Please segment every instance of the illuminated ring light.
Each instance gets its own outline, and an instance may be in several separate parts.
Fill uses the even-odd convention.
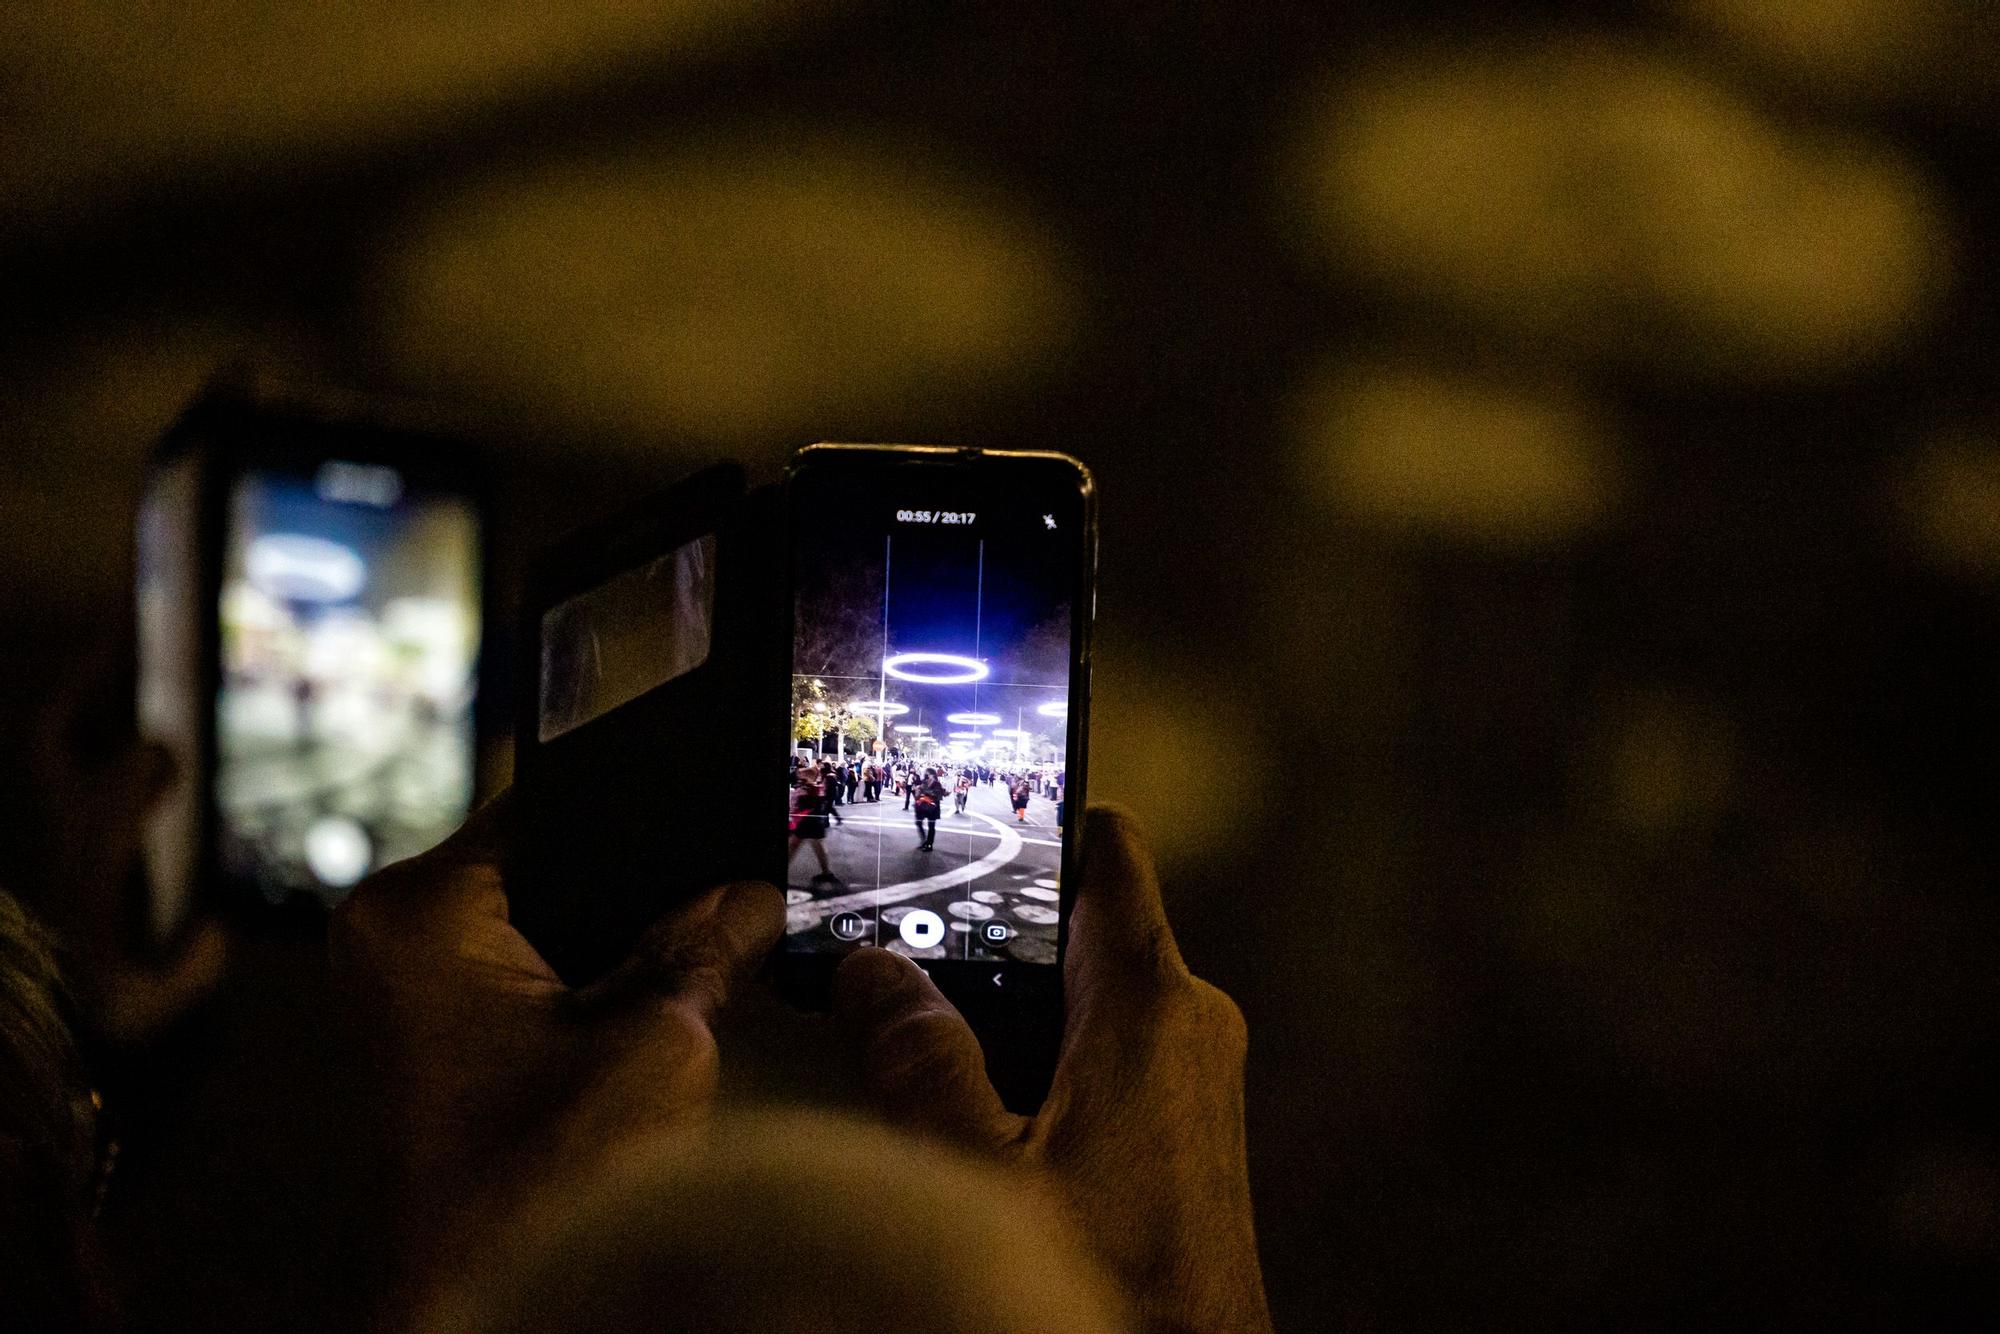
[[[928,736],[932,730],[925,726],[910,724],[894,724],[894,729],[900,732],[917,736]]]
[[[260,536],[251,543],[244,560],[249,583],[271,598],[301,602],[339,602],[356,596],[366,581],[366,565],[352,548],[331,540],[306,535],[281,533]]]
[[[902,715],[909,712],[909,705],[893,702],[881,702],[870,700],[857,700],[849,703],[846,707],[849,713],[884,718]]]
[[[1053,701],[1040,705],[1037,710],[1038,714],[1049,717],[1067,719],[1067,700],[1062,701]]]
[[[951,740],[968,742],[984,740],[983,734],[975,731],[957,731],[946,734]]]
[[[991,735],[997,737],[1006,737],[1028,739],[1035,734],[1029,730],[1016,728],[1014,729],[996,728],[991,730]]]
[[[945,720],[949,723],[970,726],[985,726],[1002,722],[1002,717],[996,714],[970,711],[949,714]]]
[[[896,679],[925,684],[962,684],[986,679],[990,672],[988,664],[977,659],[953,654],[921,652],[894,654],[883,661],[882,671]],[[910,670],[913,666],[949,669],[935,674],[923,674]]]

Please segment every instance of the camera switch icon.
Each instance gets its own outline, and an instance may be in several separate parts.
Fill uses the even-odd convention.
[[[1004,944],[1012,934],[1006,924],[996,921],[989,921],[983,925],[982,930],[983,937],[988,944],[995,945]]]

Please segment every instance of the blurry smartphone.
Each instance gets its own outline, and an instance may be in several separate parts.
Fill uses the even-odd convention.
[[[822,996],[840,956],[865,943],[914,958],[980,1034],[992,1078],[1010,1107],[1032,1110],[1047,1092],[1062,1029],[1061,962],[1074,885],[1075,832],[1083,806],[1096,548],[1094,483],[1081,463],[1065,455],[925,447],[817,444],[797,452],[787,486],[793,616],[787,768],[788,921],[777,968],[797,993]]]
[[[209,398],[189,411],[164,440],[149,473],[138,516],[138,713],[141,732],[173,751],[178,777],[146,829],[146,933],[161,944],[171,939],[205,899],[247,907],[332,906],[370,870],[427,849],[461,824],[472,799],[475,755],[474,716],[482,626],[483,510],[463,448],[444,440],[372,426],[324,421],[230,398]]]

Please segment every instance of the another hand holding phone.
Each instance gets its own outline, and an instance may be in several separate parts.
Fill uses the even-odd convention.
[[[707,1115],[719,1067],[709,1023],[731,993],[766,955],[783,927],[782,899],[773,886],[749,882],[718,887],[680,904],[657,921],[623,963],[587,988],[570,988],[510,923],[504,867],[514,835],[504,795],[437,849],[372,876],[334,912],[330,942],[334,979],[351,1002],[381,1111],[377,1120],[396,1178],[400,1251],[417,1274],[445,1260],[467,1224],[497,1224],[509,1206],[548,1177],[602,1162],[638,1140],[680,1133]]]
[[[1253,1231],[1244,1140],[1243,1075],[1246,1039],[1242,1016],[1228,996],[1188,973],[1166,920],[1152,858],[1131,819],[1113,808],[1095,807],[1084,827],[1080,880],[1064,968],[1068,1010],[1060,1064],[1043,1110],[1031,1119],[1008,1112],[986,1076],[980,1045],[967,1023],[916,965],[886,950],[862,950],[844,960],[834,983],[836,1011],[856,1038],[866,1080],[891,1122],[1045,1173],[1138,1306],[1143,1328],[1262,1332],[1270,1327]]]

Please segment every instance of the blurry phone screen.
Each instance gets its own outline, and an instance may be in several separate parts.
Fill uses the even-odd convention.
[[[216,839],[222,870],[232,879],[252,882],[273,904],[303,893],[334,904],[368,871],[430,848],[461,823],[470,805],[474,767],[473,707],[480,631],[479,515],[469,496],[424,486],[388,465],[330,460],[300,470],[254,469],[238,475],[228,495],[219,603],[219,687],[216,702]]]
[[[1038,490],[1005,484],[1010,468],[889,467],[852,471],[833,460],[803,465],[792,486],[795,633],[791,701],[787,950],[797,953],[840,953],[870,943],[915,957],[1000,967],[1050,968],[1057,962],[1071,732],[1069,706],[1080,569],[1087,555],[1080,472]]]

